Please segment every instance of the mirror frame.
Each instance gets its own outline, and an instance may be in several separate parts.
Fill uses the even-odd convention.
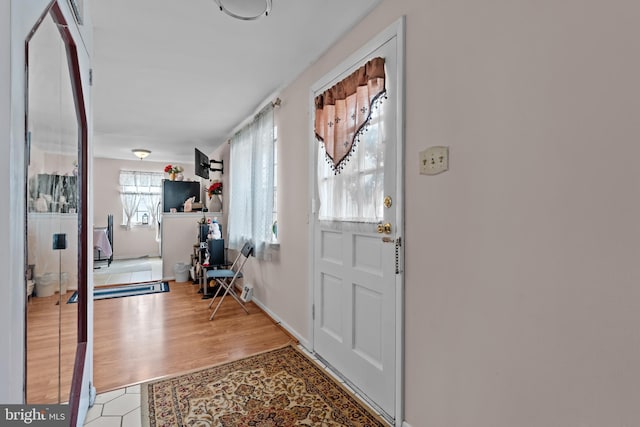
[[[83,24],[83,12],[84,8],[83,4],[83,0],[69,0],[76,22],[81,25]]]
[[[41,15],[25,39],[25,76],[28,76],[29,42],[48,13],[57,26],[65,47],[78,128],[78,286],[77,342],[72,381],[69,398],[70,412],[70,425],[77,425],[87,352],[88,332],[88,271],[89,261],[88,257],[89,219],[88,175],[89,155],[89,126],[86,107],[86,99],[82,84],[82,76],[78,52],[78,46],[69,28],[69,23],[59,4],[59,0],[52,0]],[[24,139],[28,156],[29,151],[28,128],[28,96],[29,86],[27,77],[25,83],[25,132]],[[25,177],[28,169],[28,158],[25,158]],[[28,201],[27,189],[25,184],[24,202]],[[26,397],[26,374],[24,380],[25,399]],[[26,221],[27,210],[25,204],[25,225]],[[26,371],[26,351],[25,353],[25,373]],[[25,245],[25,261],[27,257]]]

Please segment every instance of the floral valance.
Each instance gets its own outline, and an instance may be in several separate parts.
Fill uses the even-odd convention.
[[[384,58],[377,57],[371,60],[351,74],[315,98],[315,134],[317,139],[323,143],[326,155],[335,173],[339,173],[355,148],[356,142],[370,120],[371,110],[377,101],[385,92],[385,83]]]

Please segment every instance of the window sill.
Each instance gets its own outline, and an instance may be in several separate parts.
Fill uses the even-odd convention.
[[[154,228],[152,224],[132,224],[130,229],[132,230],[135,229],[152,229]],[[122,224],[121,223],[120,228],[126,230],[127,228],[126,224]]]

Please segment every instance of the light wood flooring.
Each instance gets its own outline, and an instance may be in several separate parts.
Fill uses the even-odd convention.
[[[93,383],[99,393],[224,362],[282,346],[295,340],[253,303],[248,304],[249,315],[230,297],[226,298],[214,321],[208,321],[210,311],[207,307],[210,300],[202,300],[195,284],[170,282],[170,292],[94,301],[94,366]],[[55,403],[58,398],[58,309],[58,294],[50,297],[32,298],[28,304],[27,363],[27,403]],[[75,352],[77,304],[66,304],[71,292],[62,298],[62,320],[61,369],[62,373],[61,402],[67,402]]]

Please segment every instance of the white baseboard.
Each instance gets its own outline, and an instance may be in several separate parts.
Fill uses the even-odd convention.
[[[405,421],[404,422],[403,420],[402,427],[411,427],[410,424],[409,424]]]
[[[306,339],[301,336],[297,331],[285,322],[278,316],[260,301],[253,296],[252,301],[278,324],[284,328],[287,332],[297,339],[302,346],[306,348],[310,348],[309,343]]]

